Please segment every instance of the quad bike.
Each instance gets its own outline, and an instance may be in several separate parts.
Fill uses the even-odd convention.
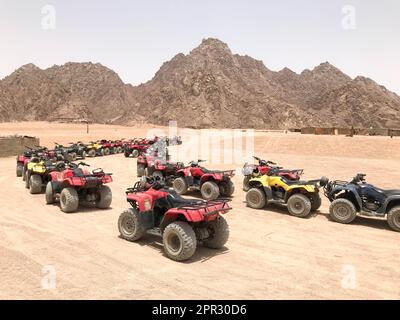
[[[86,147],[86,152],[89,157],[104,156],[104,150],[103,146],[99,143],[94,141],[91,141]]]
[[[220,196],[229,197],[234,193],[234,185],[231,179],[235,175],[235,170],[227,170],[223,171],[217,170],[209,170],[199,165],[200,162],[204,162],[204,160],[190,161],[188,166],[177,171],[177,177],[173,182],[173,187],[176,192],[181,195],[187,193],[188,190],[200,190],[203,199],[208,200],[215,200]]]
[[[178,170],[184,169],[184,164],[181,162],[170,162],[168,154],[165,159],[156,156],[144,155],[140,155],[137,159],[137,176],[140,177],[144,176],[157,178],[165,181],[168,183],[174,179],[177,175]]]
[[[122,139],[116,140],[114,141],[115,151],[117,153],[122,153],[124,150],[124,138]]]
[[[70,155],[71,161],[75,161],[79,158],[83,160],[84,159],[86,158],[86,150],[87,146],[83,143],[79,141],[79,142],[76,143],[70,142],[68,147],[67,148],[67,153]]]
[[[389,225],[393,230],[400,232],[400,190],[383,190],[365,182],[365,174],[357,174],[350,182],[342,181],[331,181],[325,186],[324,190],[325,196],[330,200],[329,216],[333,221],[345,224],[351,223],[357,216],[386,218]]]
[[[60,203],[61,210],[66,213],[75,212],[78,208],[80,202],[88,203],[96,205],[97,208],[104,209],[110,207],[112,200],[112,193],[110,187],[103,185],[113,181],[110,173],[106,173],[100,168],[96,169],[91,172],[85,169],[82,169],[81,166],[90,166],[82,162],[78,164],[67,162],[58,172],[54,171],[50,173],[51,179],[46,186],[46,204],[53,204],[58,199]]]
[[[68,161],[72,161],[76,160],[77,156],[77,155],[70,147],[62,145],[56,142],[54,142],[55,145],[54,150],[56,153],[58,158],[63,159]]]
[[[226,200],[215,201],[193,200],[184,199],[171,189],[164,189],[164,184],[160,180],[144,178],[145,182],[137,181],[133,188],[126,189],[127,200],[132,207],[121,213],[118,222],[118,227],[121,238],[130,241],[137,241],[147,234],[162,236],[165,254],[172,260],[179,261],[190,259],[195,252],[198,243],[202,243],[206,247],[214,249],[223,248],[229,237],[229,226],[222,215],[231,209]]]
[[[102,145],[104,151],[104,155],[107,155],[116,153],[117,151],[116,147],[114,142],[110,140],[103,139],[98,142],[98,143]]]
[[[37,146],[36,145],[37,149],[33,149],[28,147],[25,148],[29,149],[25,151],[23,155],[21,155],[17,156],[17,168],[16,170],[17,176],[21,175],[24,182],[25,180],[26,182],[26,174],[28,163],[32,160],[30,159],[38,158],[44,160],[49,160],[54,161],[61,160],[64,158],[63,157],[56,154],[58,153],[54,150],[49,150],[45,147]]]
[[[295,181],[300,180],[300,178],[303,173],[303,169],[289,170],[281,168],[283,167],[278,167],[276,163],[271,161],[267,161],[254,156],[252,157],[259,162],[256,164],[251,164],[245,163],[243,167],[242,172],[244,176],[243,183],[243,191],[248,191],[250,188],[249,183],[250,179],[266,174],[272,169],[275,174],[279,176],[285,177],[286,179]]]
[[[318,210],[321,205],[321,198],[319,194],[319,188],[324,186],[328,183],[328,179],[324,177],[320,179],[307,181],[293,181],[281,176],[277,176],[273,173],[250,179],[249,183],[250,187],[246,194],[246,201],[248,206],[252,208],[259,209],[263,208],[268,204],[278,203],[279,204],[285,204],[290,214],[294,216],[304,218],[308,217],[310,213]]]
[[[46,186],[47,182],[51,180],[50,173],[58,170],[60,164],[64,164],[64,162],[59,162],[55,163],[55,162],[45,158],[34,157],[27,163],[27,167],[25,171],[25,187],[29,190],[31,194],[37,194],[42,192],[44,186]]]
[[[133,140],[125,143],[124,146],[124,153],[125,157],[129,157],[131,156],[135,158],[144,153],[145,153],[150,146],[152,144],[150,140],[144,139],[135,139]]]

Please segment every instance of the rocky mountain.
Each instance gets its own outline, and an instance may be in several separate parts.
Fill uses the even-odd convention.
[[[216,39],[206,39],[187,55],[181,53],[162,65],[151,81],[135,87],[123,83],[116,73],[100,64],[84,63],[71,63],[42,70],[32,65],[23,66],[0,82],[0,121],[71,118],[76,119],[89,117],[97,122],[132,124],[141,121],[165,125],[171,120],[177,120],[180,126],[194,127],[259,128],[297,128],[306,126],[375,127],[400,127],[400,97],[369,79],[361,77],[352,79],[337,68],[327,62],[298,74],[287,68],[277,72],[271,71],[260,61],[247,56],[233,54],[226,44]]]

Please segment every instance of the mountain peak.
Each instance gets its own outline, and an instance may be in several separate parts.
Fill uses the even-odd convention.
[[[197,48],[193,49],[191,53],[218,53],[227,54],[231,55],[232,53],[228,45],[222,41],[218,39],[214,38],[205,38],[207,39],[203,39],[201,43]]]

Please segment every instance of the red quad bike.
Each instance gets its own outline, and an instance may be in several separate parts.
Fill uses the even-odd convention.
[[[137,176],[140,177],[144,176],[156,178],[169,182],[177,177],[177,172],[184,168],[184,163],[180,162],[173,162],[169,161],[169,155],[166,160],[160,158],[156,156],[144,155],[140,155],[137,159]]]
[[[124,143],[124,138],[122,139],[116,140],[115,139],[114,144],[116,151],[116,153],[122,153],[124,151],[124,147],[125,141]]]
[[[102,145],[104,151],[104,155],[107,155],[117,153],[117,151],[116,146],[114,142],[110,140],[103,139],[98,142],[98,143]]]
[[[177,177],[173,182],[173,187],[176,192],[181,195],[187,193],[188,189],[196,190],[200,190],[203,199],[208,200],[215,200],[220,196],[229,197],[234,193],[234,185],[231,179],[235,175],[235,170],[228,170],[224,171],[216,170],[209,170],[199,165],[199,162],[205,162],[203,160],[189,162],[189,166],[177,171]]]
[[[110,207],[112,200],[112,193],[110,187],[103,185],[113,181],[110,173],[104,173],[103,169],[99,168],[92,171],[92,173],[85,169],[80,168],[80,166],[90,166],[82,162],[78,164],[72,163],[67,163],[65,169],[60,171],[51,172],[51,180],[47,183],[46,190],[46,204],[52,204],[59,198],[61,210],[66,213],[75,212],[78,208],[80,201],[87,203],[96,205],[97,208],[104,209]]]
[[[128,157],[132,155],[132,157],[136,158],[140,155],[146,152],[146,151],[150,146],[152,143],[152,141],[145,139],[135,139],[131,141],[124,144],[124,153],[125,157]]]
[[[143,179],[148,182],[140,181],[126,191],[128,201],[132,207],[121,213],[118,222],[118,227],[121,238],[130,241],[137,241],[147,234],[162,236],[165,254],[171,259],[177,261],[183,261],[191,258],[195,252],[198,243],[202,243],[206,248],[219,249],[223,247],[229,238],[229,226],[222,215],[231,209],[226,200],[213,201],[195,200],[188,200],[181,197],[173,190],[164,189],[162,182],[155,179]]]
[[[303,169],[288,170],[278,166],[275,162],[269,161],[264,160],[257,157],[253,156],[254,159],[258,161],[258,164],[251,164],[245,163],[243,167],[242,172],[244,176],[243,183],[243,191],[247,192],[250,188],[249,184],[249,180],[257,176],[267,174],[273,171],[273,175],[281,176],[288,180],[293,181],[298,181],[303,173]]]

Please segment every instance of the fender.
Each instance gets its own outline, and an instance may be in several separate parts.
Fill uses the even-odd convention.
[[[383,205],[382,204],[382,208],[377,211],[380,213],[387,213],[387,209],[389,205],[390,205],[394,202],[398,202],[398,205],[400,205],[400,195],[395,195],[387,197]]]
[[[332,202],[334,200],[334,196],[343,191],[351,193],[355,198],[357,202],[358,208],[362,208],[362,202],[361,198],[358,193],[355,186],[348,184],[350,185],[342,186],[337,186],[331,190],[329,200]]]

